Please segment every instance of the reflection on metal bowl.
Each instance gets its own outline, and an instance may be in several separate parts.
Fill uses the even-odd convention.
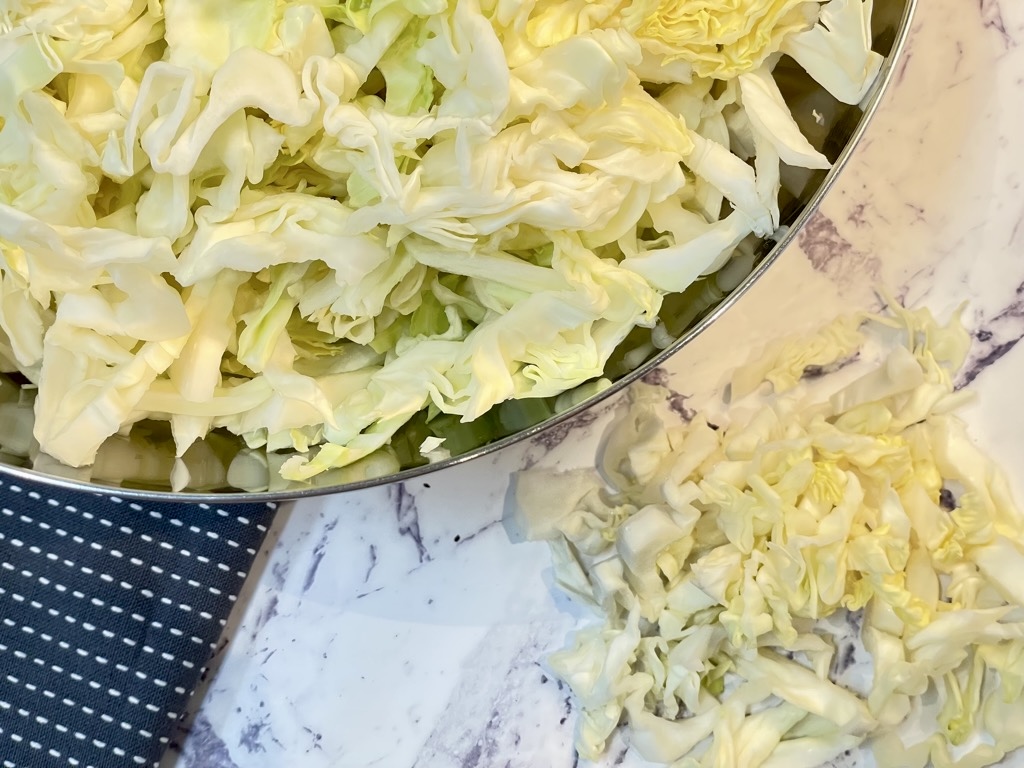
[[[810,218],[850,157],[892,79],[911,24],[915,0],[875,0],[872,23],[873,47],[886,58],[874,87],[857,107],[839,103],[790,59],[783,57],[773,74],[799,126],[811,143],[834,164],[829,172],[782,167],[781,226],[771,239],[752,237],[741,243],[723,269],[700,279],[681,293],[666,296],[660,315],[662,331],[637,328],[621,343],[605,370],[605,378],[556,397],[511,401],[498,406],[477,420],[463,425],[456,416],[440,416],[427,427],[422,414],[401,429],[387,448],[349,466],[321,474],[308,484],[283,481],[277,471],[288,455],[250,449],[236,436],[217,430],[195,444],[181,460],[176,460],[170,427],[164,422],[142,421],[127,434],[109,439],[101,448],[94,466],[74,470],[40,453],[32,438],[32,410],[24,407],[30,394],[15,375],[0,374],[0,473],[86,491],[115,493],[121,497],[151,500],[246,502],[282,500],[368,487],[403,480],[467,461],[537,434],[576,415],[649,372],[701,333],[762,275]],[[430,464],[419,453],[420,442],[431,434],[443,434],[450,457]],[[172,492],[172,482],[185,490]]]

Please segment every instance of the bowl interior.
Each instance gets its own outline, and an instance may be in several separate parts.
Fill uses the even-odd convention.
[[[556,397],[511,401],[500,405],[472,423],[461,424],[455,416],[442,416],[428,422],[422,413],[400,430],[386,453],[319,476],[310,483],[284,482],[275,471],[287,456],[249,449],[238,437],[218,430],[195,445],[177,462],[168,424],[148,420],[135,425],[128,434],[111,438],[104,445],[94,466],[76,470],[37,452],[31,438],[32,425],[24,408],[8,411],[19,416],[4,419],[4,404],[27,396],[21,386],[27,382],[16,375],[0,374],[0,473],[75,489],[149,500],[240,502],[275,501],[362,488],[408,479],[472,459],[530,437],[574,417],[606,397],[647,374],[703,331],[763,274],[813,214],[854,150],[892,77],[909,30],[916,0],[875,0],[872,22],[873,49],[887,57],[875,85],[859,106],[850,106],[837,101],[787,56],[775,68],[775,78],[803,134],[834,164],[830,170],[812,171],[783,165],[780,199],[781,227],[770,239],[751,237],[740,244],[725,267],[696,281],[683,292],[666,297],[659,317],[666,333],[637,327],[619,346],[606,367],[605,378]],[[424,437],[443,434],[450,458],[430,464],[418,452]],[[188,477],[184,491],[171,491],[171,476]]]

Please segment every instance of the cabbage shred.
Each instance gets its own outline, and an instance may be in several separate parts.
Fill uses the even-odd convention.
[[[41,452],[76,468],[92,463],[104,441],[144,419],[169,421],[179,457],[213,429],[227,429],[257,449],[298,452],[280,467],[286,478],[304,480],[379,452],[418,413],[473,420],[508,399],[552,396],[600,377],[613,350],[636,326],[654,327],[663,296],[720,267],[740,240],[778,228],[779,165],[829,166],[800,133],[770,74],[780,54],[788,53],[841,99],[856,103],[870,86],[882,58],[869,49],[870,0],[721,0],[354,0],[350,2],[262,0],[112,0],[100,3],[28,0],[0,3],[0,370],[21,373],[36,389],[34,434]]]
[[[958,317],[940,327],[927,311],[894,307],[890,315],[874,316],[838,320],[800,345],[795,338],[776,345],[767,367],[757,358],[733,379],[750,382],[752,370],[777,385],[774,397],[756,395],[733,406],[720,429],[698,419],[687,425],[661,420],[664,391],[643,385],[632,389],[630,406],[610,430],[597,470],[565,474],[531,470],[517,478],[518,516],[528,535],[550,540],[557,583],[602,616],[550,659],[550,667],[571,686],[583,709],[577,726],[577,748],[584,757],[596,758],[620,720],[628,722],[630,743],[645,759],[679,766],[817,766],[860,744],[870,745],[880,768],[991,765],[1024,743],[1024,518],[1012,501],[1006,477],[974,444],[952,410],[967,397],[951,383],[971,342]],[[795,359],[828,365],[849,358],[852,338],[889,349],[878,367],[854,366],[842,375],[867,371],[837,389],[834,373],[815,384],[833,391],[824,401],[790,380]],[[835,674],[838,629],[854,616],[870,660],[868,681]]]

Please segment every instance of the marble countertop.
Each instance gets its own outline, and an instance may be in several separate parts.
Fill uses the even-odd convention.
[[[565,767],[578,764],[572,748],[573,700],[543,668],[545,654],[560,647],[579,617],[552,589],[546,545],[511,543],[501,522],[510,474],[529,464],[569,467],[592,464],[596,444],[615,401],[529,443],[411,483],[304,502],[280,514],[215,674],[203,690],[176,768],[384,768]],[[876,306],[879,287],[943,315],[965,299],[976,344],[965,378],[978,395],[965,414],[976,440],[1008,468],[1024,466],[1024,415],[1018,392],[1024,369],[1024,236],[1024,141],[1024,4],[1010,0],[927,0],[920,5],[901,71],[854,158],[811,225],[760,282],[714,326],[668,363],[669,385],[697,408],[714,395],[727,371],[777,334],[815,327],[844,310]],[[602,764],[639,766],[644,763],[615,740]],[[1018,499],[1024,500],[1024,480],[1015,478]]]

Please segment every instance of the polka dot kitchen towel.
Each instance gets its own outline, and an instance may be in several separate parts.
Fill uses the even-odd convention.
[[[266,505],[217,507],[179,504],[140,504],[0,479],[0,765],[4,768],[114,768],[157,765],[170,744],[221,634],[274,511]]]

